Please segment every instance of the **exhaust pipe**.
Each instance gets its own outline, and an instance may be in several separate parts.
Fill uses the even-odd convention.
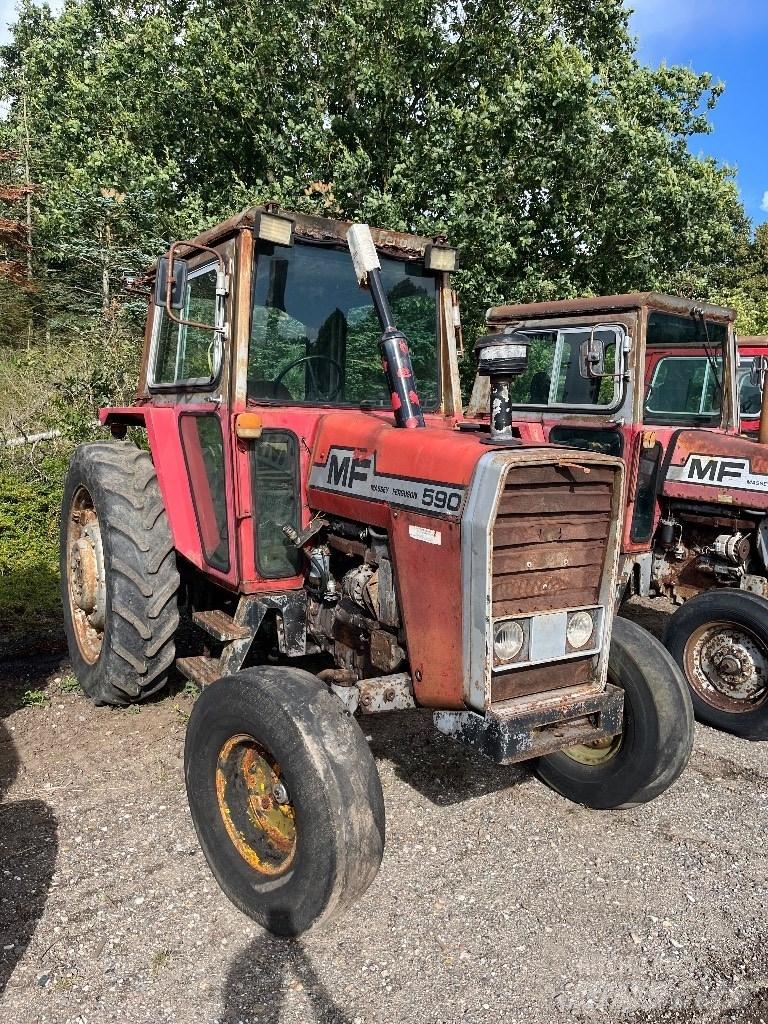
[[[512,406],[511,391],[514,380],[526,371],[528,365],[529,339],[526,335],[511,332],[487,335],[479,340],[474,350],[478,363],[478,375],[490,378],[490,434],[485,443],[511,445],[518,445],[522,442],[514,435],[512,423]]]
[[[382,329],[379,344],[383,368],[387,380],[396,428],[419,428],[425,425],[417,390],[409,347],[405,335],[396,328],[381,277],[380,262],[372,238],[369,226],[365,224],[353,224],[348,230],[347,241],[359,283],[369,288],[372,301]]]

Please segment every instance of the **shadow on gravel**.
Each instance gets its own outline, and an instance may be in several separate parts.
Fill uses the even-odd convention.
[[[0,720],[0,996],[4,990],[18,962],[25,952],[44,909],[54,870],[58,845],[56,817],[45,802],[37,800],[5,802],[4,797],[17,775],[19,766],[18,755],[10,733]]]
[[[431,711],[407,712],[361,717],[359,721],[376,760],[388,760],[393,764],[398,777],[437,805],[450,805],[510,788],[530,778],[530,769],[519,765],[497,765],[438,732],[433,725]]]
[[[292,993],[288,998],[309,1002],[309,1016],[300,1018],[308,1023],[313,1019],[324,1024],[352,1024],[352,1018],[338,1007],[316,974],[309,957],[301,942],[275,938],[266,933],[253,941],[236,957],[229,970],[223,995],[224,1008],[218,1024],[279,1024],[286,995]]]
[[[621,606],[619,613],[622,617],[632,621],[646,629],[659,639],[663,641],[671,616],[675,609],[671,603],[660,599],[655,601],[642,603],[638,600],[632,599]]]

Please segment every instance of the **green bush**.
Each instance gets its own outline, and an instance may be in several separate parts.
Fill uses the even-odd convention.
[[[33,627],[37,619],[54,619],[59,617],[58,573],[58,538],[61,491],[67,463],[66,453],[59,451],[41,460],[39,464],[23,461],[23,455],[7,460],[0,473],[0,621],[5,629],[16,631]]]

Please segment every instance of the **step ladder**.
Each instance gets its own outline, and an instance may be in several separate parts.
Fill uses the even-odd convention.
[[[306,593],[302,590],[275,594],[241,595],[234,617],[222,609],[217,609],[193,612],[192,618],[195,625],[223,645],[219,656],[201,655],[176,659],[176,666],[182,675],[201,686],[207,686],[224,676],[238,672],[243,666],[253,641],[268,611],[276,611],[278,618],[278,639],[281,652],[293,657],[306,654]]]

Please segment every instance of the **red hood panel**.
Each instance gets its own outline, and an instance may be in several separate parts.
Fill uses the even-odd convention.
[[[746,438],[700,430],[682,430],[674,437],[665,466],[662,492],[665,496],[692,501],[768,510],[768,448]]]
[[[365,522],[383,526],[389,521],[389,508],[401,508],[452,519],[460,516],[473,472],[479,458],[490,450],[478,437],[451,431],[429,429],[399,429],[372,416],[345,413],[327,415],[320,423],[314,443],[308,493],[311,506],[341,515],[362,517],[358,501],[366,502]]]

